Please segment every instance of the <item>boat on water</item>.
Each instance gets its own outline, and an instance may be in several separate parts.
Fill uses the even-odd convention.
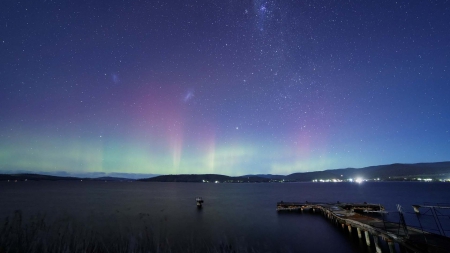
[[[196,200],[198,209],[199,208],[203,207],[202,206],[203,201],[204,202],[202,198],[201,197],[197,197]]]

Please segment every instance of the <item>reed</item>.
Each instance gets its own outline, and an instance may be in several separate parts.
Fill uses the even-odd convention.
[[[63,217],[48,223],[46,216],[41,214],[35,215],[24,221],[22,212],[18,209],[11,217],[7,217],[0,226],[0,253],[20,253],[24,252],[35,253],[78,253],[113,253],[117,252],[136,253],[173,253],[177,252],[196,253],[204,252],[215,253],[251,253],[260,251],[242,242],[238,242],[226,239],[219,243],[205,242],[200,243],[193,240],[190,243],[181,245],[176,242],[172,242],[166,237],[156,235],[150,226],[145,225],[139,229],[123,226],[119,229],[112,229],[100,231],[85,223],[79,221],[69,216]]]

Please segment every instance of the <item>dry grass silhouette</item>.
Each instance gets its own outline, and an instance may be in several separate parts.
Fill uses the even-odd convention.
[[[7,217],[0,226],[0,253],[20,253],[24,252],[37,253],[73,253],[77,252],[88,253],[111,253],[115,252],[146,253],[204,252],[217,253],[233,253],[262,252],[242,243],[239,243],[228,240],[224,240],[225,242],[216,243],[200,242],[192,240],[187,244],[179,245],[175,242],[170,242],[167,237],[156,235],[150,227],[145,225],[140,229],[134,229],[122,226],[120,229],[104,229],[100,231],[87,224],[78,221],[68,216],[60,218],[48,223],[45,215],[35,215],[24,221],[22,212],[18,209],[11,217]]]

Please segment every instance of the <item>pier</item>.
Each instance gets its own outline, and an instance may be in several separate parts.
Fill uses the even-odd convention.
[[[297,202],[284,202],[282,201],[277,203],[277,211],[281,212],[285,211],[296,212],[308,211],[321,214],[331,222],[342,227],[350,233],[357,233],[359,239],[364,239],[368,247],[375,247],[376,253],[382,253],[381,241],[385,241],[389,249],[389,253],[396,253],[397,249],[401,252],[415,252],[420,253],[424,252],[441,253],[450,253],[450,238],[446,236],[428,232],[405,224],[402,211],[400,206],[397,207],[399,212],[399,222],[392,222],[381,219],[368,214],[375,213],[386,213],[384,207],[378,204],[362,203],[341,203]]]

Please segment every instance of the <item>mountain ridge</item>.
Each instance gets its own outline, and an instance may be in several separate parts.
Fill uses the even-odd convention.
[[[420,177],[441,178],[450,179],[450,161],[442,161],[444,162],[403,164],[405,163],[397,163],[382,165],[371,166],[360,168],[346,168],[309,172],[299,172],[286,175],[261,174],[237,176],[231,176],[216,174],[186,174],[153,176],[155,174],[146,174],[154,177],[140,178],[114,177],[109,174],[128,175],[133,173],[98,173],[99,177],[87,177],[57,176],[33,173],[9,173],[0,174],[0,181],[30,180],[39,181],[43,180],[54,181],[64,180],[69,181],[81,180],[90,181],[131,181],[154,182],[253,182],[272,182],[276,181],[287,182],[304,182],[316,180],[347,180],[351,178],[361,178],[371,180],[396,181],[413,180]]]
[[[251,178],[255,182],[279,181],[288,182],[306,182],[315,180],[326,179],[330,180],[334,179],[339,180],[345,180],[357,178],[388,181],[395,181],[413,180],[413,178],[424,176],[436,177],[443,176],[450,179],[450,161],[442,162],[405,164],[403,163],[397,163],[382,165],[371,166],[360,168],[354,168],[334,169],[310,172],[300,172],[287,175],[260,174],[248,175],[233,177],[215,174],[219,176],[212,181],[228,181],[235,182],[239,181],[250,182],[250,180],[245,180],[246,177]],[[201,180],[209,181],[207,175],[213,174],[180,174],[178,175],[163,175],[147,179],[141,179],[138,181],[163,182],[204,182]]]

